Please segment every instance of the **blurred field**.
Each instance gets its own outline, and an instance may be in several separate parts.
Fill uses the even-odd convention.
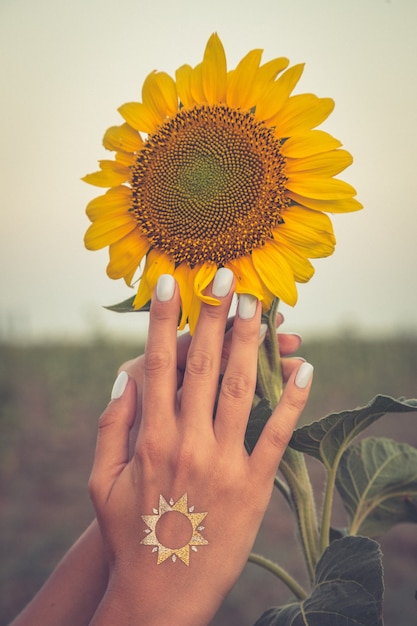
[[[90,521],[93,515],[86,488],[94,448],[97,419],[106,403],[118,367],[123,361],[136,355],[138,347],[102,342],[89,345],[48,344],[25,347],[0,345],[0,511],[0,626],[5,626],[36,591],[61,556]],[[364,340],[350,335],[307,342],[300,353],[315,365],[315,377],[312,394],[303,419],[307,422],[333,411],[351,408],[367,403],[377,392],[394,396],[417,397],[417,337],[377,340]],[[417,586],[417,526],[403,525],[391,531],[382,541],[385,558],[386,593],[385,614],[386,626],[410,626],[417,623],[417,603],[414,597]],[[267,607],[288,601],[288,594],[282,584],[256,566],[249,564],[212,626],[250,626]],[[302,563],[295,540],[291,517],[280,495],[276,492],[254,549],[278,561],[297,577],[303,577]],[[417,447],[417,414],[382,418],[368,433],[390,436]],[[319,497],[323,476],[318,463],[309,462]],[[343,513],[339,506],[335,512],[335,523],[343,526]]]

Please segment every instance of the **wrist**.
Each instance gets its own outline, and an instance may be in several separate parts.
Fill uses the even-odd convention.
[[[204,590],[203,585],[195,585],[195,580],[189,584],[185,582],[179,584],[174,572],[165,572],[160,575],[147,575],[141,580],[137,580],[137,574],[131,577],[121,576],[114,572],[109,580],[109,584],[90,626],[112,626],[116,623],[120,626],[126,626],[133,623],[137,626],[171,626],[176,623],[185,626],[207,626],[216,613],[224,598],[219,596],[215,599],[212,593],[210,599]],[[167,577],[173,577],[170,585]],[[195,572],[190,579],[195,577]]]

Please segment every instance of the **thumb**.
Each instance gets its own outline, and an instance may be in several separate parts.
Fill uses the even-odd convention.
[[[99,419],[95,458],[89,482],[89,491],[94,502],[102,502],[106,500],[114,483],[129,460],[129,433],[134,423],[136,412],[136,385],[134,379],[130,378],[126,372],[122,371],[117,378],[112,389],[111,400]]]

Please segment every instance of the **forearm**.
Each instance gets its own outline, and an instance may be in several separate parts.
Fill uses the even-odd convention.
[[[98,525],[95,520],[71,548],[64,557],[40,590],[30,603],[11,624],[11,626],[75,626],[81,626],[88,625],[101,600],[107,586],[108,574],[107,564],[104,557],[103,543]]]
[[[129,580],[125,579],[114,584],[110,583],[94,616],[90,622],[90,626],[127,626],[131,624],[138,626],[171,626],[176,623],[185,626],[206,626],[211,622],[224,600],[224,596],[203,585],[176,585],[175,580],[170,583],[166,581],[162,586],[157,584],[142,584],[138,579],[133,585],[134,576]]]

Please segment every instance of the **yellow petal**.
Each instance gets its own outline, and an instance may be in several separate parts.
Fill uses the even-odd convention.
[[[120,185],[130,179],[130,170],[122,164],[108,160],[101,160],[99,163],[101,170],[97,172],[88,174],[81,179],[90,184],[101,187],[115,187]]]
[[[137,223],[130,215],[114,217],[110,220],[98,220],[91,224],[86,233],[84,239],[85,247],[90,250],[98,250],[114,243],[129,233],[137,227]]]
[[[317,211],[313,211],[301,206],[292,206],[283,213],[284,222],[283,227],[292,224],[296,227],[305,225],[318,231],[322,231],[333,235],[333,228],[332,223],[329,217],[323,213]],[[277,225],[277,229],[280,230],[281,225]]]
[[[253,86],[258,71],[262,53],[262,49],[256,49],[249,52],[239,63],[234,71],[229,73],[227,88],[226,100],[228,105],[235,108],[248,109],[253,107],[256,102],[255,98],[256,96],[253,92]]]
[[[200,298],[199,299],[194,293],[192,299],[188,316],[188,320],[190,332],[191,335],[193,335],[197,325],[198,320],[200,313],[202,302]]]
[[[285,168],[289,181],[295,181],[302,178],[303,179],[309,175],[318,176],[333,177],[352,164],[353,160],[352,155],[344,149],[338,149],[302,158],[294,159],[288,158],[286,164]]]
[[[131,204],[132,193],[130,188],[123,186],[119,186],[108,190],[104,195],[95,198],[89,202],[86,208],[87,215],[92,222],[103,217],[108,216],[126,215]]]
[[[281,254],[285,257],[291,268],[296,281],[302,283],[308,282],[314,274],[315,270],[308,258],[295,248],[287,243],[280,240],[278,241],[274,240],[270,245],[277,247]]]
[[[323,211],[329,213],[340,213],[351,212],[360,210],[364,207],[359,201],[354,198],[350,197],[339,200],[323,200],[304,197],[291,191],[287,191],[287,195],[296,203],[318,211]]]
[[[109,251],[110,259],[107,269],[108,276],[113,279],[117,279],[128,276],[133,276],[139,265],[142,259],[148,251],[150,246],[150,243],[146,236],[141,235],[138,229],[136,229],[121,239],[110,245]]]
[[[156,116],[152,110],[143,103],[133,102],[128,102],[119,107],[118,111],[129,125],[137,131],[153,134],[161,120],[158,116]]]
[[[225,101],[226,85],[226,55],[221,40],[215,32],[209,39],[205,51],[202,66],[202,74],[203,88],[207,102],[210,104],[216,104]]]
[[[133,308],[137,310],[140,309],[151,300],[153,292],[146,279],[145,275],[143,275],[140,281],[137,293],[133,302]],[[144,273],[146,269],[146,262],[145,267]]]
[[[285,213],[284,219],[284,223],[277,226],[274,230],[274,239],[299,250],[300,253],[307,257],[314,258],[320,258],[330,256],[334,251],[335,243],[335,239],[331,222],[325,214],[300,207],[293,207]]]
[[[236,280],[235,289],[236,293],[241,294],[246,293],[254,296],[261,301],[267,300],[272,303],[273,296],[261,280],[254,266],[251,256],[242,256],[241,258],[235,259],[226,263],[226,266],[233,271]]]
[[[286,157],[293,158],[301,158],[337,149],[342,145],[341,142],[326,132],[319,130],[310,130],[301,135],[290,137],[284,141],[281,147],[281,151]]]
[[[139,288],[133,304],[134,308],[138,309],[145,305],[151,298],[159,277],[163,274],[173,274],[174,268],[174,264],[164,253],[154,249],[149,252],[146,258],[145,266],[143,272],[139,285]]]
[[[334,108],[334,101],[329,98],[319,98],[312,94],[301,94],[290,97],[277,115],[269,120],[267,124],[276,126],[276,136],[280,138],[287,138],[299,134],[303,134],[307,130],[311,130],[320,124],[327,118]]]
[[[309,177],[307,178],[300,176],[296,180],[288,181],[286,186],[290,190],[302,196],[316,199],[327,200],[342,200],[357,195],[355,190],[349,183],[336,179],[317,178]]]
[[[288,67],[289,61],[286,57],[278,57],[267,62],[261,65],[257,73],[257,81],[264,83],[268,83],[275,80],[276,76]]]
[[[267,241],[264,246],[253,250],[252,255],[252,259],[255,267],[261,279],[273,294],[288,304],[294,306],[297,301],[297,292],[293,273],[288,262],[272,241]]]
[[[270,86],[256,104],[255,116],[261,120],[271,120],[270,126],[274,124],[275,117],[287,101],[290,95],[301,76],[304,68],[304,64],[298,64],[288,69],[273,83]]]
[[[143,147],[143,143],[142,139],[136,130],[134,130],[129,124],[125,123],[119,126],[114,126],[108,129],[104,135],[103,142],[104,147],[109,150],[129,152],[135,152],[139,150]]]
[[[203,85],[203,71],[202,62],[192,69],[190,87],[191,85],[191,93],[193,100],[197,103],[201,104],[206,103],[206,98]]]
[[[191,93],[191,78],[193,70],[190,65],[184,65],[176,70],[176,78],[177,88],[179,99],[183,106],[187,108],[192,108],[195,103]]]
[[[149,108],[157,119],[161,122],[168,116],[174,116],[178,110],[178,97],[175,82],[166,72],[152,72],[145,80],[142,89],[142,94],[143,104]]]
[[[181,303],[181,317],[179,325],[179,329],[182,330],[186,324],[191,310],[194,296],[194,291],[192,287],[198,268],[192,268],[183,262],[174,271],[174,277],[177,281],[180,293]]]
[[[130,168],[135,164],[136,160],[136,156],[135,154],[126,152],[119,151],[115,153],[115,161],[119,164],[123,165],[129,168]]]
[[[253,102],[258,103],[261,99],[267,90],[276,78],[278,74],[288,66],[289,60],[283,57],[272,59],[272,60],[260,66],[256,74],[252,87]]]
[[[220,304],[219,300],[211,296],[203,294],[203,292],[213,279],[217,269],[216,265],[212,263],[204,263],[199,269],[196,274],[194,280],[194,293],[203,301],[211,305],[216,306]]]

